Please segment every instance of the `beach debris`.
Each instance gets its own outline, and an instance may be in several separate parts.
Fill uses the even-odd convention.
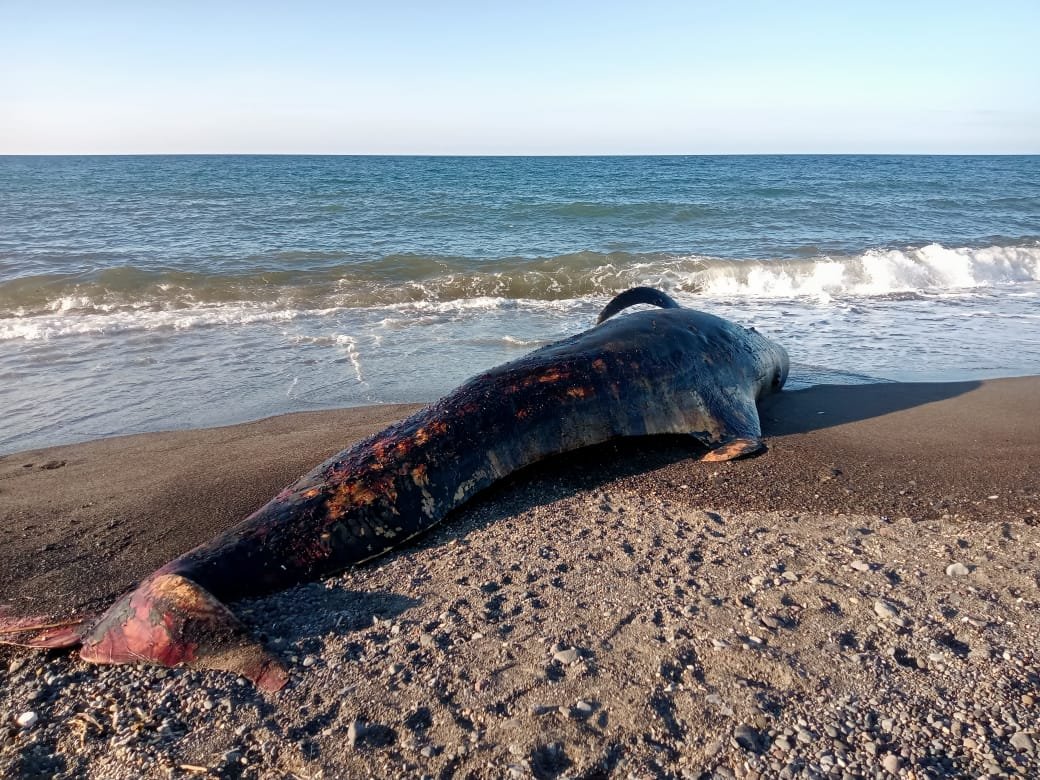
[[[945,570],[946,575],[952,577],[959,577],[968,576],[971,572],[970,568],[959,562],[955,562],[948,565]]]

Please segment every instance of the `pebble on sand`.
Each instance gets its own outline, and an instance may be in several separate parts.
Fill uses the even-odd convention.
[[[877,599],[874,604],[874,610],[878,616],[884,619],[891,619],[896,617],[899,615],[899,611],[897,607],[889,602],[882,599]]]
[[[746,750],[757,753],[762,752],[764,748],[760,733],[755,729],[747,724],[740,724],[734,729],[733,740],[737,746]]]
[[[947,576],[956,577],[962,577],[970,574],[970,568],[959,562],[954,562],[947,566],[945,572]]]
[[[347,740],[350,747],[355,748],[359,740],[364,736],[365,726],[361,720],[356,719],[348,726],[347,736]]]
[[[1019,731],[1014,734],[1010,740],[1010,744],[1020,752],[1025,752],[1032,755],[1036,752],[1035,744],[1029,735],[1025,732]]]
[[[562,649],[554,653],[553,657],[555,661],[559,662],[563,665],[569,665],[574,663],[579,660],[580,656],[578,650],[572,647],[573,648]]]
[[[39,718],[38,714],[34,711],[27,711],[18,715],[16,719],[17,724],[22,728],[27,729],[31,728],[38,722]]]

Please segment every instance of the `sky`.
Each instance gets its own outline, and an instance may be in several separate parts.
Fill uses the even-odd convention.
[[[738,153],[1040,153],[1040,4],[1037,0],[816,2],[726,2],[539,2],[451,2],[349,2],[83,2],[0,0],[0,154],[281,153],[348,154],[715,154]]]

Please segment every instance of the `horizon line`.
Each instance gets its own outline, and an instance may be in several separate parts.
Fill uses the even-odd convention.
[[[631,153],[627,152],[587,153],[550,152],[540,153],[489,153],[467,152],[441,153],[411,152],[170,152],[0,152],[0,157],[241,157],[374,157],[455,158],[570,158],[651,157],[672,158],[695,157],[827,157],[854,156],[889,157],[1014,157],[1040,156],[1040,151],[1024,152],[872,152],[868,151],[846,152],[681,152]]]

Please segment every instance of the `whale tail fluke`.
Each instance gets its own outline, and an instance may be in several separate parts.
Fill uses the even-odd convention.
[[[679,304],[664,292],[654,288],[642,286],[629,289],[619,294],[607,304],[600,314],[597,320],[597,325],[603,322],[626,308],[640,304],[654,305],[663,308],[681,308]]]
[[[165,666],[182,665],[233,672],[253,681],[257,686],[269,691],[277,691],[286,684],[288,677],[285,667],[256,640],[225,605],[196,583],[177,574],[163,574],[145,581],[134,591],[117,601],[83,637],[81,655],[84,660],[97,663],[148,662]]]
[[[46,616],[24,617],[8,617],[9,608],[0,604],[0,644],[43,649],[51,649],[73,647],[80,644],[82,631],[90,622],[90,618],[81,618],[62,620]]]

